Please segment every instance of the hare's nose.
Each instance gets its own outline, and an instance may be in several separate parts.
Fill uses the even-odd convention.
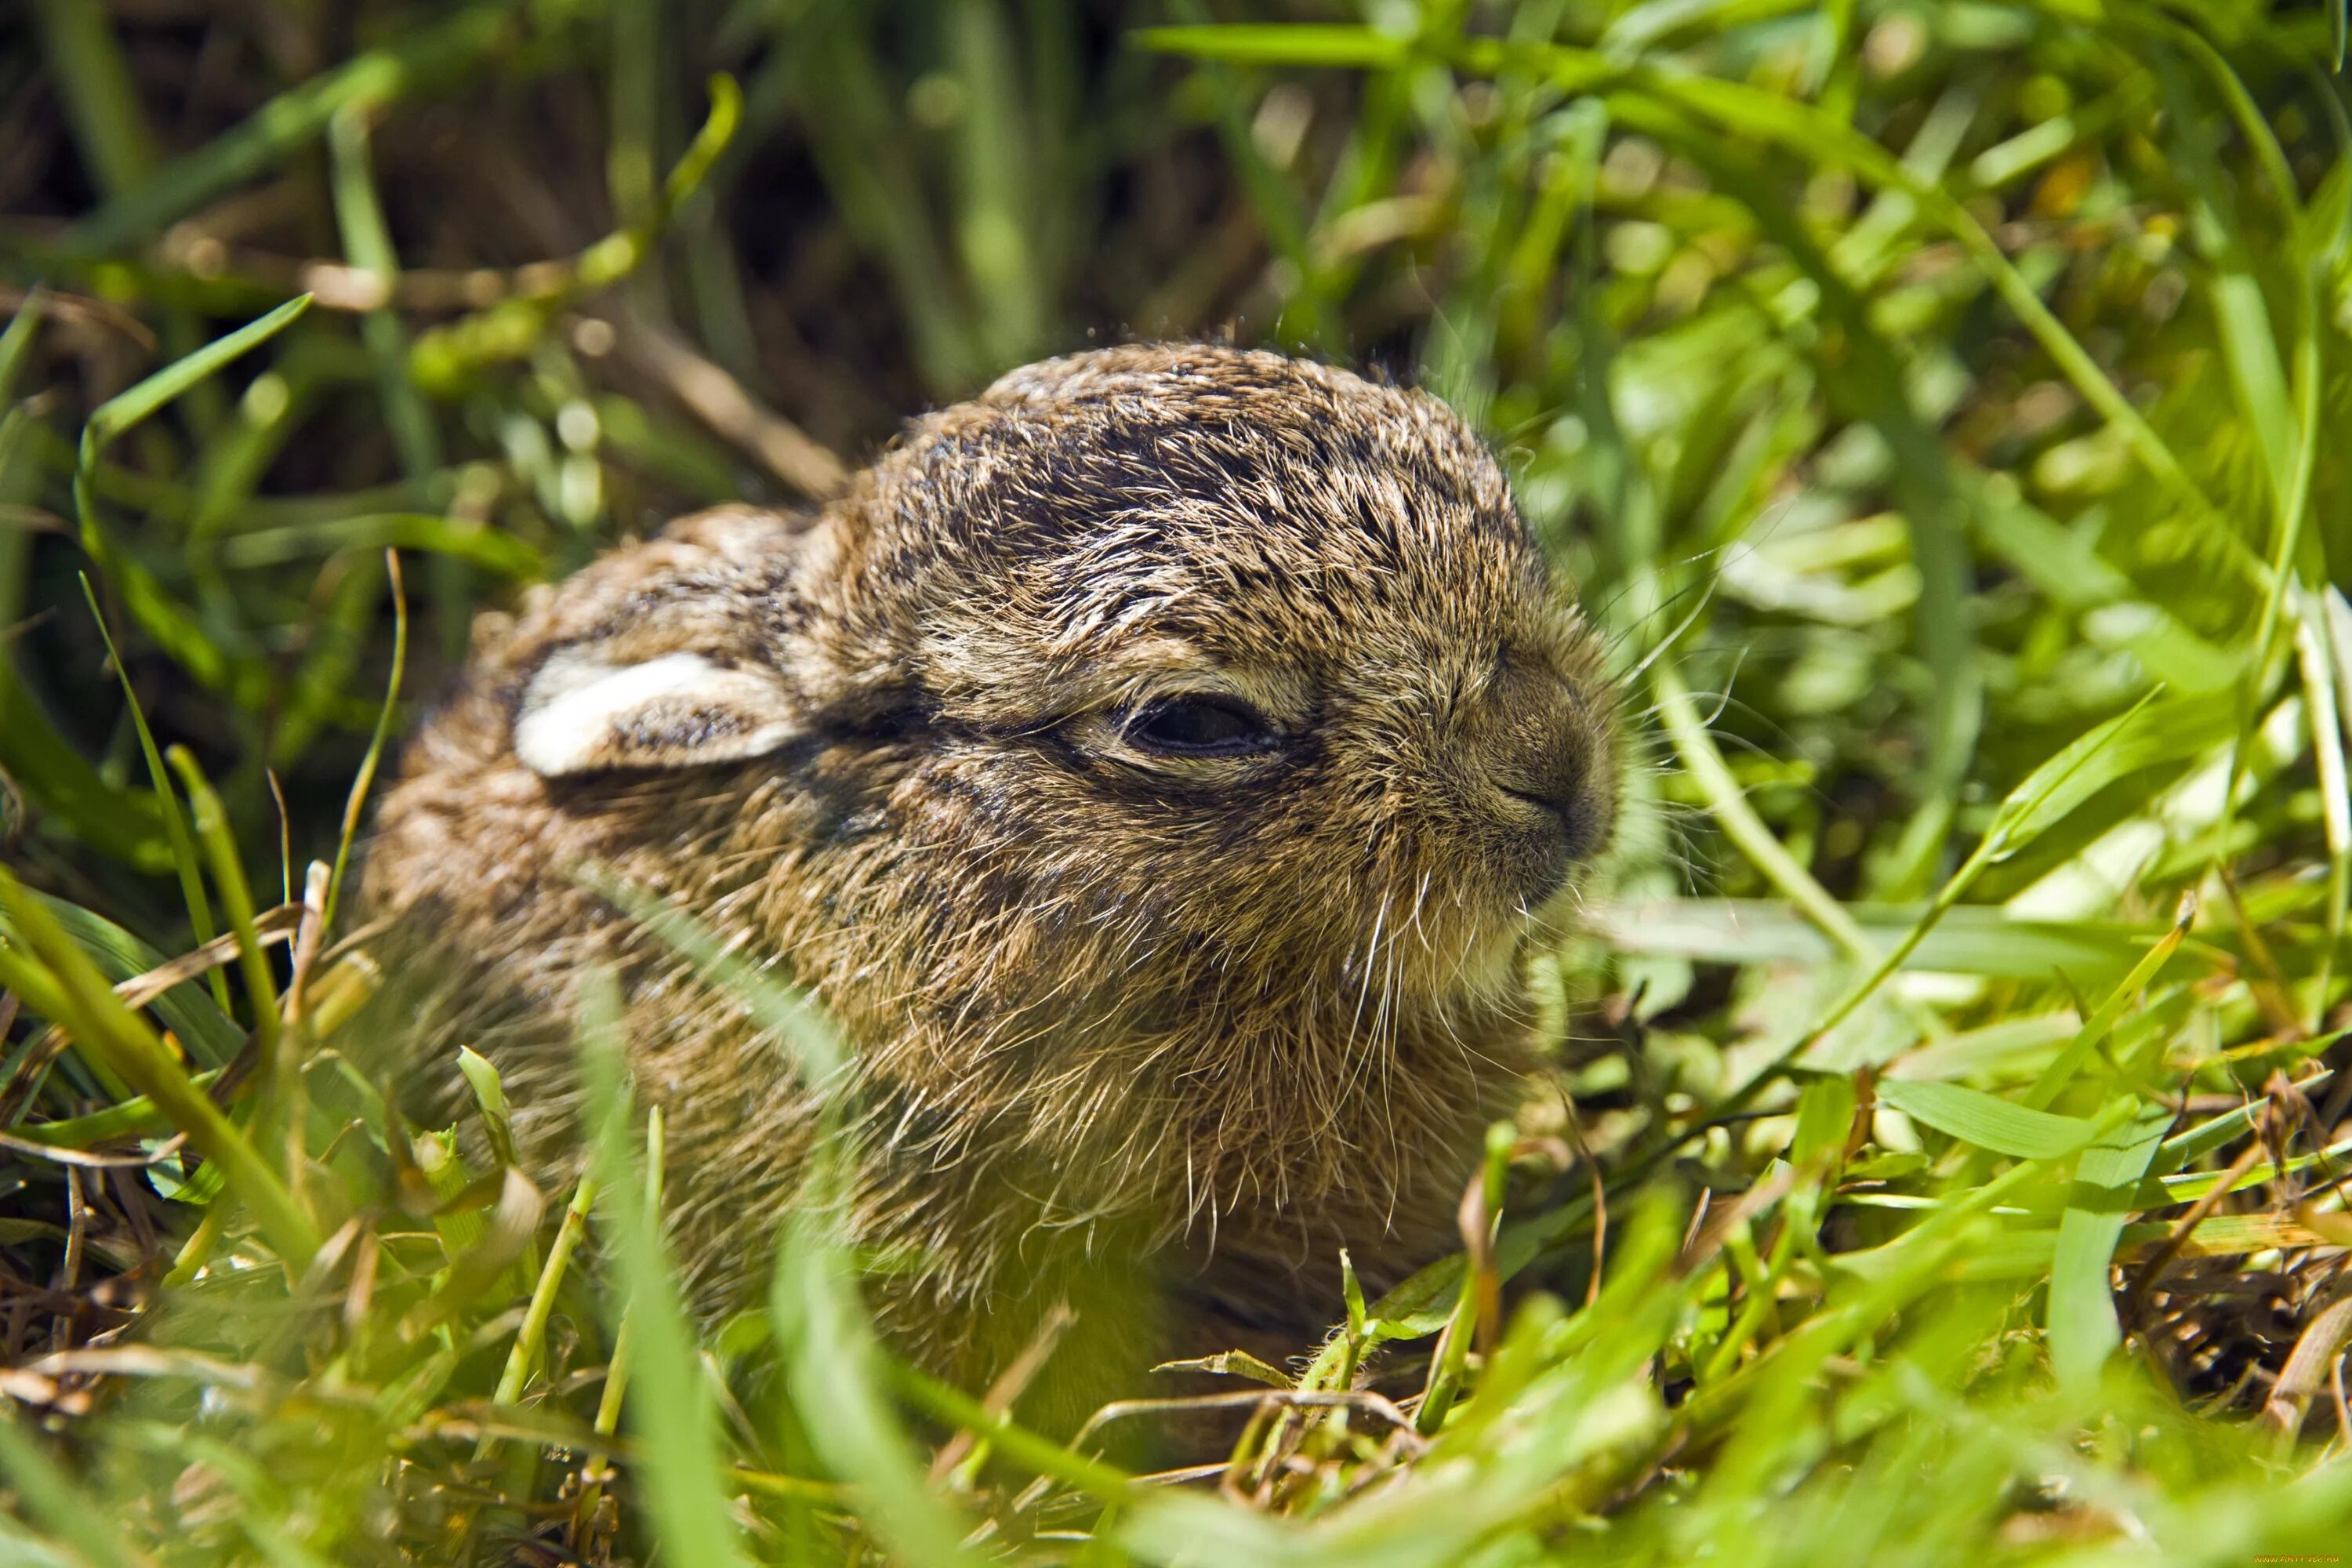
[[[1545,827],[1559,836],[1566,854],[1570,859],[1581,859],[1597,847],[1601,820],[1591,785],[1590,763],[1584,747],[1565,747],[1547,771],[1524,782],[1496,782],[1501,793],[1525,806],[1532,806],[1542,814]]]
[[[1532,825],[1557,835],[1568,859],[1580,858],[1597,848],[1602,821],[1594,786],[1595,748],[1588,719],[1565,684],[1548,680],[1536,689],[1522,689],[1489,739],[1487,777],[1515,815],[1528,816]]]

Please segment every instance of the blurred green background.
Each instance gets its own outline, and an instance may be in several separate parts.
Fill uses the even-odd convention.
[[[2340,0],[1691,0],[1118,5],[1066,0],[25,1],[0,22],[0,793],[16,1008],[5,999],[0,1314],[20,1421],[0,1429],[22,1561],[448,1561],[516,1551],[678,1563],[1012,1552],[1043,1560],[1304,1562],[2209,1560],[2344,1541],[2338,1118],[2352,833],[2342,730],[2352,690],[2352,168]],[[1374,1312],[1409,1348],[1455,1317],[1454,1377],[1486,1273],[1549,1285],[1480,1355],[1433,1454],[1327,1416],[1276,1428],[1215,1500],[1149,1492],[1014,1433],[924,1490],[898,1422],[987,1423],[863,1348],[850,1295],[759,1327],[803,1381],[737,1374],[772,1352],[716,1342],[705,1404],[681,1321],[673,1386],[629,1420],[680,1468],[616,1516],[576,1479],[612,1346],[581,1265],[533,1320],[540,1243],[467,1274],[490,1202],[394,1223],[415,1156],[381,1110],[313,1127],[281,1095],[342,1061],[325,1022],[288,1016],[318,1055],[227,1106],[247,1130],[287,1125],[286,1183],[320,1236],[360,1215],[386,1248],[382,1299],[353,1295],[351,1246],[290,1283],[210,1184],[116,1164],[184,1121],[128,1102],[71,952],[121,980],[242,923],[251,962],[156,1005],[188,1070],[228,1068],[280,1005],[266,908],[332,858],[382,716],[398,731],[446,679],[476,612],[701,504],[819,500],[909,415],[1030,359],[1100,342],[1207,334],[1296,349],[1425,385],[1471,416],[1507,458],[1524,509],[1609,637],[1635,714],[1627,841],[1538,982],[1574,1116],[1531,1094],[1501,1248]],[[175,1363],[72,1363],[129,1336],[176,1254],[184,1311]],[[1620,1234],[1602,1308],[1580,1310],[1612,1211]],[[392,709],[397,626],[386,548],[398,550],[409,634]],[[200,351],[302,294],[310,305],[205,358]],[[854,1440],[814,1429],[810,1403],[859,1413]],[[620,1294],[660,1312],[655,1267]]]

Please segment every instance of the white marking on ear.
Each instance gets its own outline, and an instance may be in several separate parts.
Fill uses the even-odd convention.
[[[676,768],[750,758],[775,750],[801,730],[779,680],[772,671],[719,666],[698,653],[677,653],[617,666],[583,652],[563,651],[550,658],[530,683],[520,706],[512,735],[515,756],[532,772],[548,779],[613,768]]]

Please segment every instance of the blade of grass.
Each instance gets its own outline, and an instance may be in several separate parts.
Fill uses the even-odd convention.
[[[1009,1411],[998,1411],[911,1365],[893,1362],[887,1368],[894,1387],[939,1420],[986,1440],[1014,1463],[1108,1502],[1133,1501],[1139,1495],[1134,1478],[1115,1467],[1079,1453],[1019,1426]]]
[[[1032,209],[1061,194],[1034,188],[1039,170],[1023,125],[1024,88],[1015,68],[1004,9],[984,0],[959,0],[948,7],[945,23],[950,49],[969,103],[958,140],[962,176],[955,184],[961,208],[956,235],[975,298],[989,302],[975,323],[993,367],[1011,366],[1034,358],[1047,342],[1055,283],[1031,244],[1039,228]]]
[[[73,481],[73,491],[82,544],[137,620],[166,652],[208,686],[226,687],[237,673],[227,655],[194,615],[168,594],[150,568],[119,552],[99,521],[93,481],[100,455],[111,442],[219,369],[281,331],[307,310],[311,297],[304,294],[155,373],[96,408],[82,428]]]
[[[1511,1124],[1499,1122],[1488,1130],[1484,1160],[1477,1176],[1483,1210],[1487,1217],[1482,1246],[1470,1255],[1454,1307],[1433,1360],[1423,1404],[1415,1418],[1415,1426],[1424,1436],[1438,1434],[1459,1393],[1466,1370],[1474,1335],[1481,1325],[1482,1307],[1491,1306],[1496,1284],[1491,1248],[1501,1217],[1500,1210],[1513,1134]],[[1477,1236],[1474,1231],[1465,1236],[1465,1243]]]
[[[1999,906],[1963,904],[1953,907],[1919,942],[1904,963],[1905,971],[2042,981],[2058,972],[2081,979],[2120,977],[2146,954],[2147,944],[2162,935],[2162,928],[2095,921],[2053,922],[2013,918]],[[1740,964],[1822,963],[1835,960],[1836,950],[1806,918],[1775,899],[1646,899],[1622,903],[1594,903],[1594,925],[1623,950]],[[1847,910],[1874,943],[1897,946],[1919,928],[1921,907],[1853,905]]]
[[[38,805],[76,841],[145,873],[164,874],[173,869],[172,851],[151,794],[118,788],[88,762],[16,679],[5,646],[0,646],[0,761],[16,790]]]
[[[238,568],[264,567],[315,556],[358,549],[406,549],[480,566],[501,576],[527,581],[544,576],[548,563],[542,553],[524,541],[465,520],[428,513],[366,514],[241,533],[224,542],[216,553],[222,565]]]
[[[610,69],[609,109],[614,131],[605,160],[607,191],[615,214],[625,226],[646,223],[653,216],[659,198],[659,152],[664,30],[661,26],[660,7],[651,0],[621,0],[608,8]]]
[[[1840,1026],[1873,993],[1905,964],[1986,868],[2018,853],[2105,785],[2144,764],[2149,748],[2123,748],[2116,744],[2156,697],[2150,691],[2123,713],[2097,726],[2043,763],[2005,798],[1969,858],[1949,878],[1907,935],[1866,975],[1848,991],[1807,1035],[1817,1037]],[[2168,760],[2179,740],[2177,726],[2149,727],[2165,749],[2157,754]]]
[[[211,942],[215,933],[210,904],[187,825],[146,718],[131,683],[128,670],[112,638],[87,574],[79,574],[84,595],[118,678],[135,729],[171,849],[196,945]],[[216,968],[206,977],[215,998],[225,1014],[230,1006],[225,973]]]
[[[1293,276],[1276,333],[1284,340],[1308,344],[1328,356],[1341,352],[1333,301],[1321,297],[1321,275],[1309,245],[1307,206],[1286,176],[1266,161],[1252,132],[1239,83],[1222,63],[1237,58],[1231,54],[1205,52],[1192,46],[1205,37],[1228,33],[1228,28],[1199,26],[1146,31],[1138,37],[1144,47],[1185,53],[1201,61],[1211,86],[1219,136],[1273,247]],[[1393,63],[1402,58],[1403,47],[1399,40],[1381,37],[1377,59],[1361,59],[1354,64]],[[1196,17],[1203,13],[1199,0],[1171,0],[1179,16]]]
[[[492,1063],[468,1047],[460,1046],[457,1054],[458,1066],[475,1097],[493,1160],[501,1165],[520,1166],[523,1163],[516,1142],[510,1105],[502,1080]]]
[[[372,785],[397,715],[400,689],[406,658],[408,623],[406,601],[397,552],[387,550],[385,559],[393,594],[394,626],[391,667],[386,691],[369,744],[346,800],[324,908],[323,925],[331,931],[349,858]]]
[[[253,1035],[262,1061],[278,1070],[282,1026],[275,981],[255,925],[257,910],[223,805],[190,752],[175,744],[167,758],[180,777],[193,808],[195,837],[205,849],[229,931],[236,935],[244,981],[254,1019]]]
[[[155,1103],[208,1162],[217,1164],[289,1267],[297,1273],[308,1267],[320,1244],[315,1227],[274,1172],[207,1095],[193,1084],[145,1023],[126,1006],[37,900],[4,868],[0,868],[0,906],[24,940],[25,951],[0,947],[0,984],[16,991],[37,1011],[71,1030],[77,1045]]]
[[[1130,37],[1142,48],[1231,64],[1391,69],[1405,64],[1413,53],[1411,40],[1361,26],[1307,24],[1254,25],[1196,23],[1139,29]]]
[[[2048,1292],[2046,1338],[2051,1363],[2063,1386],[2080,1387],[2092,1383],[2122,1336],[2108,1276],[2114,1253],[2128,1215],[2136,1206],[2136,1191],[2172,1118],[2161,1106],[2145,1106],[2087,1150],[2079,1162],[2069,1202],[2060,1225]]]
[[[1761,229],[1817,288],[1822,313],[1837,331],[1830,350],[1818,356],[1819,372],[1843,412],[1874,427],[1893,456],[1890,482],[1908,529],[1920,590],[1913,613],[1919,659],[1930,677],[1926,757],[1914,809],[1885,881],[1885,896],[1899,898],[1923,893],[1943,851],[1983,713],[1982,675],[1969,607],[1971,593],[1960,488],[1944,445],[1916,409],[1895,353],[1874,327],[1863,300],[1791,211],[1772,200],[1748,203]],[[1637,100],[1619,108],[1620,117],[1680,148],[1724,190],[1735,193],[1771,189],[1760,168],[1728,138],[1701,133],[1684,118]]]
[[[778,47],[770,78],[800,106],[817,166],[849,232],[889,273],[897,300],[904,310],[923,381],[937,393],[961,392],[988,373],[971,306],[950,273],[895,95],[880,75],[867,14],[856,6],[835,5],[820,12],[818,22]]]
[[[556,1298],[595,1200],[596,1187],[593,1177],[583,1176],[564,1213],[546,1260],[540,1272],[492,1398],[498,1405],[515,1405],[545,1354],[545,1338]],[[494,1453],[497,1438],[486,1434],[476,1448],[478,1459]]]
[[[2168,21],[2158,34],[2179,43],[2215,85],[2287,221],[2285,276],[2291,280],[2292,373],[2281,353],[2264,289],[2228,205],[2214,195],[2222,188],[2214,133],[2201,120],[2187,121],[2179,142],[2186,157],[2192,223],[2210,258],[2209,293],[2231,383],[2263,457],[2273,516],[2270,574],[2248,665],[2216,853],[2226,853],[2235,819],[2238,786],[2251,760],[2251,743],[2273,674],[2273,659],[2303,536],[2318,453],[2321,387],[2319,308],[2314,258],[2307,251],[2299,186],[2273,132],[2228,63],[2193,29]],[[2176,116],[2189,107],[2175,89],[2170,106]]]
[[[2328,883],[2323,938],[2305,1016],[2305,1029],[2315,1036],[2321,1031],[2334,985],[2335,965],[2346,934],[2347,904],[2352,902],[2352,784],[2347,784],[2347,737],[2338,690],[2352,689],[2352,651],[2339,643],[2323,595],[2301,590],[2305,602],[2298,614],[2297,648],[2310,714],[2328,860]]]
[[[1658,718],[1681,763],[1698,786],[1710,812],[1725,833],[1768,880],[1852,961],[1866,969],[1876,966],[1880,953],[1851,914],[1793,858],[1752,807],[1699,718],[1689,691],[1670,661],[1662,658],[1654,665],[1651,677]]]
[[[634,1335],[627,1304],[623,1302],[592,1427],[599,1439],[611,1439],[617,1433],[632,1369]],[[665,1125],[657,1107],[647,1112],[645,1151],[645,1203],[655,1215],[661,1215],[666,1156]],[[586,1479],[574,1516],[582,1533],[594,1522],[612,1452],[608,1444],[602,1441],[589,1451],[581,1472]]]
[[[659,201],[644,220],[615,231],[580,252],[544,291],[505,300],[419,335],[409,353],[407,374],[420,385],[447,395],[467,390],[476,371],[488,364],[527,357],[542,341],[555,320],[586,295],[627,279],[647,259],[678,206],[694,195],[734,136],[741,119],[742,93],[731,77],[718,74],[709,81],[709,107],[703,125],[666,179]]]
[[[165,968],[169,961],[159,952],[115,924],[75,904],[35,891],[51,915],[116,986]],[[243,1047],[246,1033],[200,989],[184,981],[146,1005],[172,1029],[191,1056],[209,1067],[225,1067]]]
[[[579,879],[691,962],[705,979],[742,1005],[751,1016],[792,1054],[805,1083],[832,1100],[837,1098],[853,1063],[837,1025],[813,999],[759,967],[700,921],[646,889],[620,879],[604,868],[593,864],[581,867]]]
[[[280,162],[315,138],[337,111],[347,104],[388,102],[425,84],[483,68],[516,36],[517,19],[527,8],[512,0],[493,0],[460,10],[437,25],[414,29],[276,96],[230,131],[164,165],[79,222],[65,238],[68,253],[85,257],[101,255],[143,240]]]
[[[886,1400],[882,1354],[857,1296],[848,1256],[827,1231],[821,1196],[797,1204],[787,1224],[772,1284],[771,1309],[779,1343],[785,1348],[785,1381],[816,1454],[828,1469],[856,1490],[861,1519],[904,1562],[949,1566],[979,1561],[961,1544],[969,1529],[949,1502],[928,1488],[919,1457]]]
[[[1877,1086],[1879,1100],[1919,1121],[1984,1150],[2026,1159],[2047,1160],[2062,1158],[2087,1145],[2098,1131],[2094,1121],[2053,1114],[1950,1083],[1889,1079]]]
[[[612,1205],[614,1259],[627,1309],[636,1364],[626,1417],[639,1439],[646,1501],[665,1555],[703,1568],[740,1568],[749,1563],[729,1506],[717,1419],[679,1288],[660,1238],[658,1215],[646,1201],[643,1157],[632,1135],[621,1033],[623,1014],[618,983],[608,970],[596,969],[581,977],[579,1037],[588,1113],[596,1131],[592,1149],[598,1186]]]
[[[5,332],[0,332],[0,407],[8,405],[15,396],[16,378],[27,358],[48,304],[47,292],[37,286],[27,292],[23,302],[12,317]]]
[[[311,302],[311,295],[302,294],[152,374],[98,406],[85,425],[81,447],[84,470],[94,468],[100,451],[201,380],[273,337],[304,313]]]
[[[116,1529],[114,1511],[93,1501],[77,1478],[49,1456],[12,1411],[0,1414],[0,1471],[23,1509],[73,1552],[78,1568],[147,1568],[154,1560],[132,1549]],[[58,1560],[28,1555],[24,1561],[37,1563]]]
[[[2143,989],[2152,982],[2179,949],[2198,909],[2193,896],[2185,899],[2172,929],[2153,944],[2147,954],[2085,1023],[2021,1098],[2023,1105],[2040,1110],[2055,1100],[2098,1044],[2106,1037]]]
[[[39,0],[35,9],[47,46],[46,54],[75,131],[76,142],[103,192],[111,196],[135,187],[152,172],[159,154],[109,10],[71,0]]]
[[[398,312],[391,306],[401,270],[373,174],[369,125],[375,104],[355,100],[335,110],[328,124],[331,194],[342,247],[350,265],[372,277],[386,302],[362,316],[361,332],[404,474],[425,494],[444,505],[443,447],[432,411],[410,372],[409,336]],[[435,561],[432,569],[433,603],[454,609],[472,602],[472,584],[461,559],[453,551],[451,559]],[[451,612],[443,618],[442,652],[453,664],[462,658],[468,629],[465,615]],[[414,538],[387,534],[363,542],[427,549]],[[237,565],[237,547],[254,548],[250,535],[223,552],[224,564]],[[349,523],[329,524],[338,534],[350,531]]]

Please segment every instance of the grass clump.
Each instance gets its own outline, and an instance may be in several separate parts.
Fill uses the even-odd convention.
[[[2240,1561],[2335,1548],[2347,1528],[2346,920],[2352,847],[2343,731],[2352,702],[2352,196],[2340,5],[1402,3],[1337,11],[1172,4],[1147,20],[1079,5],[653,5],[635,0],[265,8],[248,16],[46,0],[0,22],[0,1534],[25,1563],[949,1561],[1366,1563]],[[468,1136],[404,1122],[357,1018],[380,977],[341,895],[365,788],[389,736],[459,656],[473,612],[671,512],[722,499],[822,497],[898,414],[1086,336],[1221,329],[1406,373],[1467,410],[1512,458],[1525,510],[1612,638],[1645,735],[1626,849],[1538,973],[1553,1058],[1466,1195],[1464,1250],[1379,1300],[1334,1300],[1335,1334],[1288,1368],[1223,1359],[1249,1433],[1221,1466],[1141,1477],[1105,1460],[1106,1439],[1166,1413],[1123,1406],[1067,1446],[1023,1426],[1018,1368],[990,1391],[944,1387],[877,1346],[814,1180],[766,1310],[703,1337],[681,1309],[656,1231],[662,1142],[610,1068],[610,1010],[587,1012],[600,1158],[576,1193],[542,1193],[512,1165],[503,1088],[477,1058]],[[745,995],[819,1067],[835,1044],[786,995]]]

